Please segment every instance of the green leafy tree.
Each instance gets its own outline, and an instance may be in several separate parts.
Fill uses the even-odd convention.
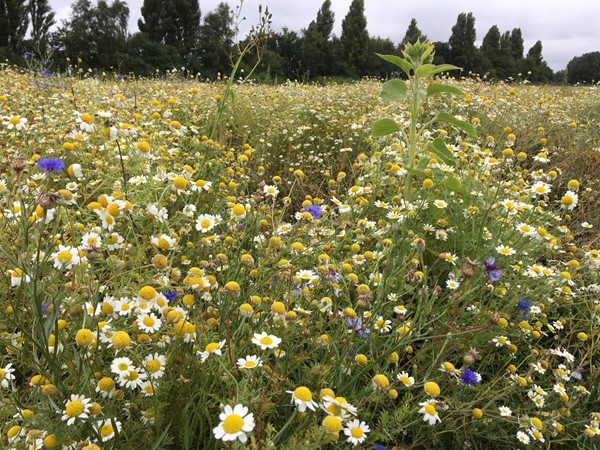
[[[342,23],[342,31],[340,39],[345,59],[351,75],[356,75],[361,76],[365,74],[368,57],[369,41],[369,35],[367,29],[367,21],[364,12],[364,0],[353,0],[350,6],[349,10]]]
[[[63,44],[65,54],[72,59],[80,59],[83,64],[92,68],[118,68],[122,65],[125,58],[126,44],[128,36],[127,27],[129,16],[129,10],[126,3],[120,0],[114,0],[110,5],[104,0],[98,0],[97,5],[93,6],[90,0],[78,0],[73,4],[69,20],[63,22],[63,26],[59,29],[56,38]]]
[[[462,68],[464,72],[468,72],[474,69],[477,61],[475,42],[476,38],[475,19],[472,13],[462,13],[458,16],[456,24],[452,28],[452,32],[449,39],[451,63]]]
[[[145,0],[141,9],[142,18],[138,20],[139,30],[147,35],[148,39],[156,43],[176,48],[179,56],[189,69],[199,70],[199,61],[197,56],[200,40],[201,13],[198,0]]]
[[[529,50],[525,59],[523,67],[530,81],[534,82],[545,83],[551,81],[553,74],[552,70],[543,59],[542,52],[542,43],[538,40]]]
[[[520,28],[515,28],[510,32],[510,37],[512,52],[513,57],[516,62],[521,62],[524,57],[524,42]]]
[[[600,52],[596,51],[596,52],[587,53],[577,57],[575,57],[567,64],[567,78],[569,83],[591,83],[600,81]]]
[[[332,47],[330,39],[334,24],[334,14],[331,8],[331,0],[325,0],[318,12],[315,20],[310,23],[307,29],[303,31],[302,50],[302,56],[304,71],[310,76],[324,76],[331,75],[331,69]]]
[[[371,37],[369,40],[369,58],[367,64],[367,74],[370,76],[375,76],[385,78],[392,76],[394,76],[389,64],[381,58],[376,55],[381,54],[393,54],[397,50],[394,44],[389,38],[383,38],[379,37]]]
[[[450,63],[451,57],[451,50],[448,42],[437,41],[432,44],[435,49],[435,53],[433,61],[433,64],[437,65],[446,64]]]
[[[501,35],[497,26],[493,24],[484,37],[480,49],[484,64],[484,71],[489,71],[492,77],[496,77],[496,66],[497,68],[500,49],[500,41]]]
[[[29,23],[28,9],[26,0],[0,0],[0,48],[4,48],[6,53],[13,53],[13,56],[20,55],[24,49],[23,44]]]
[[[498,57],[495,63],[496,74],[499,79],[507,79],[510,77],[515,78],[518,72],[518,67],[516,62],[514,56],[510,32],[506,31],[500,38],[500,43]]]
[[[219,73],[223,74],[229,71],[231,67],[230,54],[232,48],[234,32],[233,27],[233,15],[232,11],[226,3],[221,2],[214,11],[209,12],[203,19],[203,23],[200,28],[200,36],[199,55],[201,72],[208,77],[213,78]]]
[[[419,28],[418,28],[416,19],[412,18],[404,37],[401,42],[398,48],[398,50],[400,53],[407,43],[413,43],[419,40],[424,43],[427,39],[427,36],[423,34]]]
[[[45,50],[49,37],[49,29],[56,23],[55,18],[55,14],[49,5],[47,0],[29,0],[28,7],[31,23],[31,40],[34,48],[41,52]]]

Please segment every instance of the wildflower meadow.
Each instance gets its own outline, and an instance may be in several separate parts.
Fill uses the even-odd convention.
[[[431,62],[432,46],[417,41],[400,56],[381,55],[403,78],[346,83],[261,85],[233,78],[207,83],[180,69],[149,79],[79,71],[49,76],[2,66],[0,82],[0,449],[307,449],[324,448],[429,449],[600,448],[600,238],[600,88],[596,85],[566,87],[530,85],[526,79],[492,83]]]

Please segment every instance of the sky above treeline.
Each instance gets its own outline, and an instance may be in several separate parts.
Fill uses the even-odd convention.
[[[485,1],[459,0],[365,0],[365,12],[369,34],[391,39],[396,44],[402,40],[411,18],[415,18],[420,29],[431,41],[447,41],[458,15],[463,12],[472,12],[476,20],[477,46],[492,25],[497,25],[501,32],[521,28],[525,43],[525,53],[538,40],[542,41],[544,59],[554,71],[564,69],[570,60],[575,56],[594,51],[600,51],[600,0],[489,0]],[[258,5],[267,6],[272,15],[272,30],[279,31],[284,27],[299,32],[314,19],[324,0],[243,0],[242,16],[247,18],[240,25],[240,36],[244,36],[252,25],[258,23]],[[339,36],[341,32],[341,23],[347,13],[352,0],[331,0],[335,18],[334,33]],[[130,11],[129,27],[131,34],[138,31],[137,21],[141,16],[142,0],[127,0]],[[49,0],[59,22],[69,18],[72,2],[63,0]],[[215,9],[221,0],[200,0],[201,13],[205,14]],[[240,5],[239,1],[228,0],[233,11]]]

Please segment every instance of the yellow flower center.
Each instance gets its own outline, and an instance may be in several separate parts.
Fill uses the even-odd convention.
[[[274,342],[273,341],[269,336],[264,336],[266,337],[262,337],[259,342],[264,345],[270,345]]]
[[[155,359],[151,359],[147,364],[147,368],[149,372],[154,373],[158,371],[161,367],[161,362]]]
[[[351,433],[352,437],[359,439],[360,438],[363,436],[363,430],[359,427],[355,427],[351,429]]]
[[[16,116],[14,116],[9,119],[9,123],[13,125],[16,125],[20,123],[20,118]]]
[[[323,422],[323,426],[327,432],[332,433],[339,433],[339,432],[342,428],[342,422],[340,418],[336,416],[329,415],[324,418]]]
[[[143,319],[143,324],[148,327],[152,327],[155,325],[155,321],[152,317],[148,316]]]
[[[209,228],[211,224],[211,221],[208,219],[203,219],[200,224],[201,226],[201,228]]]
[[[66,414],[71,417],[76,417],[83,413],[84,409],[84,407],[83,403],[77,400],[68,403],[66,407]]]
[[[301,387],[296,388],[294,392],[294,397],[301,401],[306,402],[310,402],[312,399],[312,394],[311,392],[308,388],[304,386],[299,386]]]
[[[426,413],[431,416],[435,416],[436,415],[435,404],[433,403],[428,403],[424,408]]]
[[[211,353],[220,348],[218,343],[210,343],[206,346],[205,350],[206,352]]]
[[[244,362],[244,367],[251,368],[255,367],[256,365],[256,363],[252,360],[248,360]]]
[[[118,367],[120,371],[124,371],[128,369],[129,367],[128,363],[122,362],[118,365]]]
[[[223,422],[223,427],[224,431],[228,434],[234,434],[239,432],[242,428],[244,424],[244,421],[242,417],[236,414],[231,414],[227,416]]]
[[[61,263],[67,263],[71,261],[72,257],[71,253],[67,250],[61,250],[57,255],[57,260]]]
[[[102,437],[106,437],[110,436],[114,434],[114,429],[112,425],[110,424],[104,424],[101,428],[100,433]]]

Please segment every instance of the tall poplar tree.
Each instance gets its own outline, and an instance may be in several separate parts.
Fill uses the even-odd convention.
[[[200,23],[201,14],[198,0],[145,0],[141,9],[142,18],[138,20],[138,28],[150,41],[175,48],[185,63],[189,65],[198,67],[197,53],[200,40]]]
[[[451,63],[461,68],[466,72],[473,70],[475,66],[477,50],[475,46],[476,35],[475,24],[475,19],[472,13],[462,13],[458,16],[456,24],[452,27],[452,33],[449,39]]]
[[[353,0],[350,6],[349,10],[342,23],[342,31],[340,41],[343,49],[343,53],[351,74],[361,76],[366,74],[366,68],[368,59],[369,39],[369,35],[367,29],[367,21],[364,12],[364,0]]]
[[[23,49],[23,43],[29,23],[27,0],[0,0],[0,48],[5,48],[9,53],[18,54],[22,53]]]
[[[419,40],[423,42],[427,40],[427,36],[422,33],[422,31],[418,28],[416,19],[412,18],[404,37],[401,42],[399,46],[400,53],[404,48],[406,44],[411,43],[411,44]]]
[[[332,55],[332,47],[330,39],[334,24],[334,14],[331,8],[331,0],[325,0],[317,14],[316,20],[311,21],[307,29],[303,31],[302,52],[303,70],[310,76],[331,75],[331,69],[333,65],[331,61]]]
[[[203,23],[200,28],[200,42],[199,49],[200,69],[203,75],[214,78],[217,73],[227,74],[231,68],[230,54],[233,43],[233,14],[227,3],[221,2],[214,11],[209,12],[203,19]]]
[[[40,51],[44,51],[48,41],[50,28],[56,23],[55,18],[55,13],[49,5],[48,0],[29,0],[28,7],[31,23],[31,40],[34,48]]]

